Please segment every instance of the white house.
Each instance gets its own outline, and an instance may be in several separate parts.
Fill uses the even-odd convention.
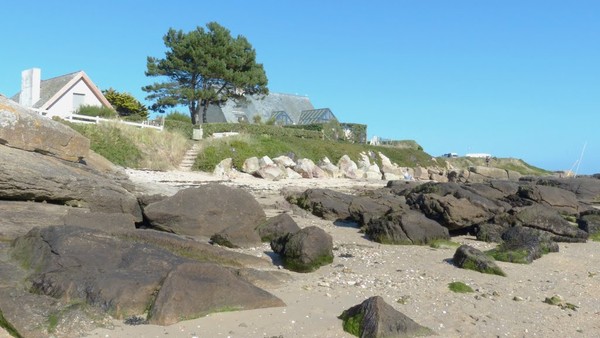
[[[83,71],[76,72],[45,80],[41,80],[41,71],[38,67],[33,69],[24,70],[21,75],[21,92],[12,97],[12,100],[17,102],[23,106],[32,108],[49,117],[56,116],[64,118],[75,112],[82,105],[112,107],[99,89]]]

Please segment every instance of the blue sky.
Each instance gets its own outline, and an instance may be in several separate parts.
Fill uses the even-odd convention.
[[[271,91],[307,95],[316,108],[329,107],[341,121],[368,124],[368,135],[394,139],[415,139],[429,154],[484,152],[500,157],[516,157],[548,170],[573,170],[585,146],[579,174],[600,173],[600,1],[459,1],[432,0],[426,1],[321,1],[184,1],[180,0],[160,1],[11,1],[3,1],[1,26],[3,45],[0,55],[0,93],[10,97],[20,90],[20,71],[39,66],[44,79],[84,69],[100,89],[112,88],[130,93],[146,104],[145,94],[140,88],[156,80],[144,75],[147,56],[163,57],[165,50],[162,38],[169,28],[190,31],[211,21],[216,21],[231,30],[233,35],[243,34],[256,49],[258,61],[264,64]]]

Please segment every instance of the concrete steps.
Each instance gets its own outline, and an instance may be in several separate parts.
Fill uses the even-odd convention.
[[[200,151],[200,144],[197,142],[195,142],[190,149],[188,149],[181,162],[179,166],[179,170],[182,171],[191,171],[196,158],[198,155]]]

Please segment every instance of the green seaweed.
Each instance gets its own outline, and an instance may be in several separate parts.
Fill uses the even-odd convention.
[[[462,282],[452,282],[448,284],[448,288],[452,291],[456,293],[470,293],[475,291],[469,286]]]

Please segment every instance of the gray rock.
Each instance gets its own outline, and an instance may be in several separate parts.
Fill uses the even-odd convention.
[[[295,165],[294,170],[304,178],[313,178],[314,176],[313,174],[315,170],[316,165],[315,164],[312,160],[303,158],[304,159],[298,159],[296,166]]]
[[[150,323],[160,325],[170,325],[184,320],[196,318],[215,312],[263,308],[270,307],[281,307],[286,305],[280,299],[240,278],[229,270],[214,264],[206,263],[185,263],[177,266],[169,272],[158,293],[150,311],[149,318]]]
[[[596,234],[600,232],[600,210],[594,209],[590,209],[592,210],[585,211],[581,213],[579,218],[577,221],[580,229],[586,232],[590,235]]]
[[[141,209],[135,196],[125,189],[112,177],[95,171],[83,165],[69,162],[37,153],[28,152],[0,145],[0,200],[29,201],[35,201],[89,208],[93,212],[123,213],[132,214],[136,222],[142,221]]]
[[[583,203],[589,205],[600,205],[600,180],[589,177],[566,178],[548,177],[524,177],[520,181],[532,182],[538,185],[549,186],[555,187],[567,190],[576,194],[578,200]]]
[[[174,195],[158,202],[148,205],[144,210],[150,226],[164,231],[193,236],[204,236],[209,237],[226,229],[233,226],[252,229],[266,220],[266,216],[261,206],[252,195],[243,189],[233,188],[223,185],[213,183],[194,188],[189,188],[181,190]]]
[[[287,168],[293,168],[296,164],[290,157],[283,155],[275,158],[273,158],[273,162],[278,165]]]
[[[348,155],[343,155],[338,161],[337,165],[340,170],[343,177],[354,179],[359,178],[357,174],[358,167],[356,163],[352,160],[350,158]]]
[[[292,195],[288,196],[288,201],[293,204],[295,204],[306,210],[309,210],[314,215],[330,220],[342,220],[349,219],[351,215],[348,208],[353,199],[353,195],[346,194],[336,191],[328,189],[309,189],[298,195]]]
[[[453,257],[453,262],[457,267],[477,271],[482,273],[493,274],[501,276],[505,276],[505,274],[496,264],[493,259],[477,249],[467,245],[461,245],[456,251]]]
[[[39,115],[39,114],[24,107],[1,95],[0,96],[0,144],[18,149],[50,155],[64,160],[76,162],[80,159],[88,156],[90,141],[85,137],[65,125]]]
[[[442,226],[438,223],[426,217],[421,212],[411,210],[405,211],[398,211],[390,213],[380,218],[373,218],[367,225],[365,233],[374,241],[385,244],[408,244],[421,245],[428,244],[435,240],[442,239],[450,239],[448,229]]]
[[[384,301],[382,297],[378,296],[374,296],[357,305],[345,310],[339,317],[343,322],[344,330],[355,336],[364,338],[403,337],[415,337],[435,335],[434,331],[426,327],[420,325],[410,318],[395,309]]]
[[[170,314],[165,317],[157,316],[154,323],[193,318],[195,314],[186,312],[195,304],[202,304],[202,311],[218,311],[232,306],[233,299],[238,296],[235,290],[229,290],[229,284],[248,294],[240,295],[238,306],[245,309],[279,303],[276,298],[251,286],[232,270],[227,270],[219,265],[241,265],[246,261],[250,263],[261,261],[264,265],[271,264],[258,258],[220,250],[198,242],[151,230],[137,230],[115,236],[99,230],[68,226],[35,228],[26,235],[15,240],[11,256],[29,269],[32,293],[49,296],[66,302],[81,301],[100,309],[119,319],[143,313],[150,307],[156,311]],[[208,304],[203,291],[211,290],[219,296],[225,289],[231,293],[230,297],[220,297],[224,302],[220,303],[217,298]],[[173,285],[187,286],[174,295]],[[258,301],[252,299],[271,299],[273,303]],[[182,294],[186,294],[185,300],[178,297]],[[178,309],[182,310],[180,314],[172,313]],[[155,297],[163,291],[165,296]],[[220,285],[222,289],[215,289],[215,285]],[[203,274],[195,275],[200,270]],[[167,288],[162,290],[166,282]]]
[[[271,218],[264,223],[258,226],[256,229],[260,237],[262,242],[270,242],[275,239],[281,237],[290,233],[295,233],[301,229],[298,225],[290,215],[286,213],[283,213]]]
[[[496,260],[516,263],[529,264],[534,260],[540,258],[545,254],[551,252],[558,252],[559,248],[557,243],[551,240],[550,234],[536,229],[518,226],[507,228],[501,235],[503,242],[497,247],[489,252]]]
[[[227,178],[231,176],[233,171],[234,171],[232,158],[226,158],[221,161],[216,165],[214,170],[213,171],[213,175],[216,177],[222,178]]]
[[[260,168],[260,166],[259,159],[256,157],[252,157],[245,160],[242,167],[242,172],[247,173],[252,175],[257,172]]]
[[[24,235],[35,227],[44,227],[54,225],[63,225],[67,215],[72,208],[67,206],[44,203],[5,201],[0,201],[0,229],[0,240],[5,241],[11,241],[20,236]]]
[[[337,166],[330,162],[330,160],[326,157],[320,161],[318,165],[329,177],[334,178],[338,178],[342,177],[342,173],[340,169]]]
[[[211,236],[210,239],[213,243],[232,248],[242,248],[255,247],[261,244],[261,238],[253,225],[240,226],[236,224],[229,227]]]
[[[574,215],[579,214],[579,203],[574,193],[564,189],[550,186],[538,185],[522,185],[517,193],[520,197],[529,199],[537,203],[551,207],[563,213]]]
[[[275,164],[270,164],[272,165],[266,165],[262,166],[259,170],[255,172],[255,175],[259,177],[267,180],[274,181],[281,179],[286,178],[286,168],[282,167],[279,166]]]
[[[552,240],[558,242],[584,242],[587,240],[588,234],[584,231],[572,225],[562,217],[558,211],[549,207],[537,204],[532,206],[523,208],[516,212],[515,217],[522,226],[545,231],[551,234]]]
[[[271,246],[274,252],[278,253],[282,258],[284,267],[295,272],[311,272],[316,270],[321,266],[329,264],[333,261],[333,244],[332,237],[323,230],[315,226],[311,226],[302,229],[297,232],[288,234],[272,241]]]

